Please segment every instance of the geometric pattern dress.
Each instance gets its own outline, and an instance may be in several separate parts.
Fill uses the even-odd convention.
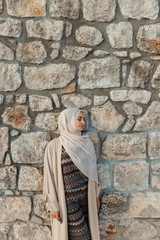
[[[62,146],[61,161],[62,171],[64,183],[65,196],[66,200],[67,213],[68,225],[68,232],[69,240],[91,240],[89,227],[88,222],[88,197],[87,199],[88,193],[88,179],[75,165],[72,161],[70,157],[66,152],[64,148]]]

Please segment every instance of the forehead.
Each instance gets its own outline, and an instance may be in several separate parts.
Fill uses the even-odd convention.
[[[81,112],[77,115],[77,118],[81,118],[80,117],[84,118],[84,114],[85,113]]]

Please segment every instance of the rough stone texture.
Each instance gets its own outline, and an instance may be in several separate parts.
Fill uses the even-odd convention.
[[[101,207],[99,217],[100,215],[100,219],[105,219],[116,216],[117,218],[126,211],[127,205],[127,198],[126,196],[122,194],[110,193],[103,193],[101,200]]]
[[[80,64],[78,76],[79,76],[78,80],[78,84],[81,89],[87,89],[102,88],[119,87],[120,85],[120,62],[118,58],[114,57],[106,57],[108,58],[100,59],[93,59],[88,61],[84,61],[84,62]]]
[[[50,0],[50,6],[49,11],[51,16],[55,18],[56,17],[64,17],[74,19],[78,19],[79,17],[79,10],[80,6],[79,4],[79,0],[60,0],[58,1],[54,0]]]
[[[132,102],[126,102],[123,106],[123,110],[125,111],[127,115],[140,115],[141,114],[143,109],[141,108],[143,107],[138,106],[136,103]]]
[[[43,240],[41,239],[51,240],[51,232],[48,226],[44,226],[36,224],[30,223],[15,223],[12,230],[8,240],[32,240]]]
[[[58,58],[59,54],[59,50],[61,46],[60,43],[53,43],[51,46],[52,50],[53,48],[51,55],[50,53],[50,58],[53,60],[57,58]]]
[[[3,161],[5,154],[8,150],[8,142],[9,138],[8,133],[8,128],[6,127],[1,127],[0,130],[0,164],[4,163],[3,162]]]
[[[37,164],[39,163],[43,163],[44,153],[44,151],[47,145],[50,140],[50,138],[49,134],[41,132],[32,132],[34,133],[22,134],[16,140],[11,142],[11,153],[13,161],[17,163],[33,163]]]
[[[141,118],[137,119],[137,120],[134,130],[137,131],[142,131],[152,129],[159,128],[160,126],[160,103],[159,101],[155,101],[151,103],[151,104],[144,115]]]
[[[14,95],[12,94],[8,94],[10,95],[7,95],[5,99],[6,101],[5,100],[6,104],[12,104],[14,101]]]
[[[130,217],[137,218],[159,218],[160,216],[160,200],[159,202],[160,193],[158,192],[146,192],[144,193],[133,193],[130,200],[129,207],[129,211]]]
[[[155,227],[151,224],[147,222],[141,221],[136,221],[132,223],[124,233],[122,236],[130,240],[137,240],[135,239],[142,240],[154,240],[154,239],[156,240],[157,232]]]
[[[46,210],[46,203],[45,203],[43,195],[39,194],[36,194],[34,197],[33,204],[34,202],[34,211],[36,215],[42,218],[47,219],[49,218],[49,215]]]
[[[12,166],[10,167],[0,168],[0,183],[1,189],[14,189],[16,186],[16,177],[17,171],[16,167]]]
[[[94,95],[94,105],[102,105],[103,104],[108,100],[108,96],[102,96]]]
[[[0,0],[0,14],[3,10],[3,0]]]
[[[92,126],[101,131],[109,132],[113,132],[117,130],[123,122],[125,118],[124,117],[124,116],[118,113],[113,104],[109,101],[102,106],[96,107],[91,108],[91,116]]]
[[[152,188],[156,189],[160,189],[160,176],[151,176],[151,184]]]
[[[110,172],[110,166],[107,162],[107,164],[99,164],[97,165],[98,177],[100,188],[100,189],[109,188],[111,187]]]
[[[44,62],[44,60],[47,56],[47,54],[43,44],[41,41],[36,41],[32,42],[23,42],[18,43],[18,45],[16,55],[18,61],[32,63],[40,63]]]
[[[30,1],[22,0],[7,0],[7,11],[9,15],[19,17],[32,17],[45,16],[46,14],[45,6],[46,4],[46,0],[34,0]]]
[[[14,129],[10,132],[10,134],[13,138],[14,137],[18,135],[19,133],[20,132]]]
[[[31,20],[27,20],[26,23],[26,27],[28,35],[28,37],[33,37],[42,38],[48,40],[61,40],[63,35],[64,24],[63,21],[44,19],[42,20],[37,21]]]
[[[160,132],[152,132],[154,133],[150,133],[149,138],[148,153],[151,160],[158,159],[159,159],[160,155]]]
[[[142,51],[150,53],[154,53],[159,54],[160,50],[160,43],[159,45],[160,39],[159,35],[160,29],[160,23],[156,24],[140,26],[138,31],[137,38],[137,45]]]
[[[151,93],[152,94],[150,91],[142,90],[113,90],[110,92],[110,96],[112,100],[117,102],[122,101],[128,101],[128,100],[139,103],[146,104],[148,103],[151,97]]]
[[[112,48],[131,48],[133,45],[132,39],[133,37],[133,30],[132,26],[130,22],[121,22],[117,24],[113,23],[107,26],[106,29],[110,44]]]
[[[150,78],[152,72],[153,66],[152,64],[146,61],[142,61],[140,60],[135,62],[134,62],[131,68],[128,80],[128,87],[130,87],[137,88],[135,87],[145,88]]]
[[[32,223],[41,224],[42,225],[43,224],[43,220],[40,218],[34,215],[31,217],[31,221]]]
[[[11,158],[9,154],[7,154],[5,160],[5,165],[11,165],[12,161],[11,163]]]
[[[0,43],[0,50],[1,48],[0,55],[0,59],[9,60],[14,60],[14,54],[13,49],[12,51],[9,47],[2,43]]]
[[[147,18],[153,20],[155,20],[158,16],[159,9],[158,2],[157,0],[142,0],[144,1],[135,0],[134,2],[131,0],[118,0],[121,12],[122,12],[122,14],[125,18],[129,18],[138,19],[138,20],[143,18]]]
[[[65,86],[72,80],[75,78],[75,67],[66,63],[61,63],[59,64],[50,64],[46,66],[38,67],[40,68],[34,67],[25,67],[24,72],[24,79],[26,87],[30,89],[40,90],[56,88],[61,88]]]
[[[83,6],[83,15],[84,19],[89,20],[87,21],[92,21],[107,22],[113,20],[115,16],[116,4],[115,0],[97,0],[99,1],[93,0],[82,0]]]
[[[97,28],[90,26],[85,25],[80,27],[76,30],[75,34],[76,38],[76,40],[82,44],[84,44],[94,46],[99,45],[103,40],[102,34]]]
[[[0,18],[0,36],[7,37],[14,37],[19,38],[21,34],[21,21],[17,20],[18,19],[6,18]]]
[[[28,166],[21,166],[20,172],[19,175],[18,188],[19,190],[36,191],[42,191],[43,181],[42,170],[34,167]]]
[[[41,113],[39,114],[38,114],[35,120],[35,125],[41,128],[45,129],[49,131],[56,131],[58,126],[58,119],[59,113]]]
[[[27,94],[23,93],[25,94],[16,94],[15,98],[16,96],[16,102],[20,104],[22,104],[26,103],[27,99]]]
[[[63,58],[70,60],[77,61],[81,59],[82,59],[87,56],[92,49],[93,48],[88,48],[77,46],[69,46],[67,45],[63,50]]]
[[[151,81],[151,84],[153,88],[159,89],[160,87],[160,66],[159,64],[155,72]]]
[[[122,160],[137,159],[145,158],[146,156],[146,144],[147,138],[146,134],[142,133],[137,133],[135,134],[122,134],[112,135],[108,135],[105,141],[102,146],[102,156],[107,159],[110,160]]]
[[[104,57],[110,54],[106,51],[104,50],[95,50],[93,53],[94,56],[99,57]]]
[[[15,106],[11,107],[7,107],[2,115],[3,123],[11,126],[17,129],[28,131],[31,129],[31,119],[28,115],[28,107],[26,106]]]
[[[52,94],[52,98],[56,107],[56,108],[60,108],[60,103],[59,98],[57,94]]]
[[[133,59],[135,59],[141,57],[141,54],[138,52],[131,52],[130,54],[130,58]]]
[[[4,223],[5,224],[1,223],[3,224],[0,224],[0,239],[3,240],[7,240],[7,235],[10,229],[10,226]]]
[[[13,64],[0,62],[0,73],[1,71],[0,78],[0,91],[13,91],[19,88],[22,82],[21,77],[21,68],[19,64]],[[1,23],[0,25],[1,27]]]
[[[62,96],[62,103],[66,108],[73,107],[83,108],[87,106],[90,106],[92,102],[92,100],[85,96],[81,94],[73,94],[75,93],[67,95]]]
[[[114,57],[115,56],[122,57],[127,57],[128,55],[127,51],[117,51],[113,52]]]
[[[125,125],[122,130],[122,132],[125,132],[130,131],[135,123],[134,117],[132,116],[128,116],[128,119]]]
[[[4,101],[4,95],[0,94],[0,105],[2,105]]]
[[[0,209],[1,215],[0,222],[12,222],[16,220],[21,220],[26,221],[29,219],[29,215],[31,211],[31,202],[30,198],[26,197],[2,197],[4,198],[0,198]]]
[[[71,25],[73,24],[67,21],[66,23],[65,36],[68,37],[71,35],[72,31],[72,27],[74,27]]]
[[[76,84],[76,82],[71,82],[73,83],[69,84],[69,86],[65,88],[65,89],[61,91],[61,94],[63,94],[75,92]]]
[[[113,169],[114,175],[114,188],[115,190],[124,191],[131,191],[144,190],[148,189],[148,179],[149,169],[149,165],[147,162],[143,161],[140,161],[136,162],[130,162],[120,163],[114,164],[114,171]]]
[[[29,98],[29,106],[32,112],[33,111],[42,111],[51,110],[53,109],[52,102],[50,97],[35,95],[30,95]]]
[[[97,160],[99,158],[100,154],[100,140],[97,134],[98,133],[93,132],[89,132],[89,135],[94,145],[96,156]],[[85,115],[86,121],[86,125],[88,120],[86,116]]]
[[[160,175],[160,163],[153,163],[155,164],[151,166],[151,170],[152,174]]]

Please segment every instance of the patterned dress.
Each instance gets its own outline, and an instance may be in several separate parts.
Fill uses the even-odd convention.
[[[88,178],[75,166],[70,157],[66,152],[63,146],[62,148],[61,161],[63,177],[64,181],[64,185],[66,201],[67,211],[68,226],[68,230],[69,240],[91,240],[90,235],[90,233],[88,223],[88,201],[87,197],[88,185]]]

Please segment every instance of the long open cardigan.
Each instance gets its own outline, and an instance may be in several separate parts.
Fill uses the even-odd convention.
[[[67,212],[65,197],[63,178],[62,174],[61,161],[61,157],[62,145],[60,142],[59,138],[58,138],[51,141],[48,145],[45,151],[44,168],[44,178],[43,195],[45,199],[47,211],[60,211],[60,216],[62,219],[63,223],[60,223],[57,219],[51,218],[52,236],[52,240],[68,240]],[[89,224],[91,235],[91,240],[100,240],[98,223],[98,219],[96,202],[96,198],[99,194],[99,189],[98,191],[97,185],[93,180],[89,179],[88,184],[88,208],[89,220]]]

